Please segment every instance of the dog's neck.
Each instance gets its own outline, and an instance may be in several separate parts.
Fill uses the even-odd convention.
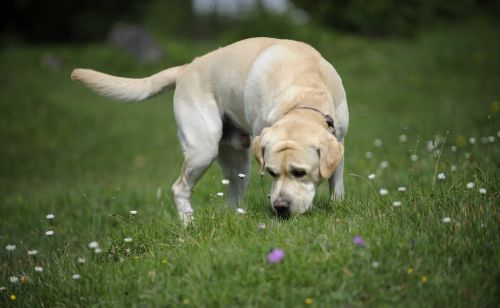
[[[307,120],[316,122],[327,129],[331,133],[336,137],[336,131],[334,121],[332,117],[326,113],[314,107],[298,105],[284,114],[283,117],[284,118],[290,115],[298,121],[302,121]]]
[[[318,109],[313,107],[303,106],[298,106],[288,112],[290,112],[297,109],[303,109],[313,111],[318,113],[322,115],[325,122],[326,122],[328,130],[335,136],[336,136],[336,131],[333,118],[330,115],[323,112]]]
[[[319,83],[309,83],[309,86],[297,85],[290,85],[275,98],[275,107],[268,115],[267,120],[270,126],[280,121],[289,119],[299,123],[305,121],[311,121],[316,122],[334,134],[333,111],[333,103],[331,95],[323,85]]]

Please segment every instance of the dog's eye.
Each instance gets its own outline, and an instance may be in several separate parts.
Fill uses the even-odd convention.
[[[307,173],[303,170],[297,169],[293,169],[292,168],[291,173],[294,177],[299,178],[304,177],[306,174]]]
[[[271,170],[271,169],[268,168],[266,169],[270,176],[275,178],[279,176],[278,174]]]

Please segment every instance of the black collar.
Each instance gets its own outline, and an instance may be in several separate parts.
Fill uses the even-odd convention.
[[[328,126],[328,130],[336,137],[336,130],[334,126],[334,122],[333,118],[329,115],[324,113],[321,111],[317,109],[312,107],[299,106],[289,111],[289,112],[295,109],[306,109],[314,111],[320,113],[324,118]]]

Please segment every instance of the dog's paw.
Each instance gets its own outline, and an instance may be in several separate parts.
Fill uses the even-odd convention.
[[[339,202],[343,201],[344,197],[344,193],[342,192],[335,192],[335,193],[331,195],[331,200],[335,202]]]
[[[193,220],[193,209],[188,209],[186,210],[180,211],[179,214],[181,221],[182,225],[185,227],[187,227]]]

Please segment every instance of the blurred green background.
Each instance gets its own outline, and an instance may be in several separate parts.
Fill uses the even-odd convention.
[[[500,136],[500,2],[481,0],[435,1],[361,1],[252,0],[134,1],[130,0],[48,1],[13,0],[2,2],[0,13],[0,163],[0,284],[19,296],[18,303],[27,306],[74,306],[80,299],[80,305],[130,306],[142,303],[160,306],[182,302],[187,290],[193,304],[211,306],[243,305],[237,298],[249,299],[245,291],[257,289],[255,306],[274,306],[277,293],[296,305],[316,289],[318,305],[374,306],[421,303],[425,306],[498,306],[498,267]],[[221,171],[214,165],[196,187],[192,202],[201,222],[186,230],[180,228],[169,190],[180,171],[182,156],[172,112],[172,91],[140,104],[117,103],[98,97],[69,77],[75,67],[86,67],[121,76],[144,77],[171,66],[183,64],[216,48],[253,35],[301,40],[313,46],[338,70],[346,89],[351,121],[346,140],[346,201],[340,204],[327,202],[327,185],[320,186],[315,210],[292,221],[279,221],[269,214],[266,194],[271,183],[253,173],[243,207],[249,212],[243,220],[226,210],[216,193],[223,190]],[[291,253],[283,271],[262,272],[268,284],[252,280],[259,270],[248,271],[247,281],[237,274],[240,263],[257,264],[268,248],[283,246]],[[36,278],[27,249],[39,249],[42,265],[47,267],[41,279],[21,286],[8,283],[9,276],[25,274]],[[348,245],[357,231],[364,236],[371,248],[365,251],[381,264],[380,272]],[[323,258],[323,248],[304,249],[323,236],[335,247],[330,258]],[[429,279],[428,288],[408,280],[408,266]],[[96,239],[103,245],[103,258],[95,258],[86,245]],[[168,272],[160,270],[157,282],[149,274],[168,257]],[[255,235],[259,221],[268,223],[272,232]],[[72,283],[71,275],[79,270],[83,276],[81,289]],[[133,252],[124,250],[123,237],[134,236]],[[81,254],[88,257],[88,267],[80,267],[74,262]],[[128,220],[130,209],[138,210],[137,225]],[[5,291],[0,297],[0,307],[12,302]],[[434,186],[437,172],[446,174],[446,180]],[[376,193],[381,187],[391,191],[385,200]],[[2,248],[10,243],[18,246],[13,254]],[[477,184],[474,191],[463,188],[470,180]],[[335,279],[322,281],[325,273],[333,271]],[[392,207],[393,198],[401,198],[402,207]],[[56,231],[54,239],[44,236],[49,228]],[[399,194],[397,187],[408,186],[408,194]],[[57,216],[53,223],[44,218],[49,212]],[[451,216],[451,225],[442,224],[443,216]],[[376,181],[367,181],[368,174],[376,174]],[[476,191],[479,186],[488,192],[484,196]],[[309,267],[307,260],[322,260]],[[223,262],[234,263],[234,267],[222,267]],[[416,161],[409,160],[412,153],[419,157]],[[94,274],[101,273],[96,284]]]
[[[494,18],[498,17],[500,6],[499,1],[477,0],[439,1],[433,0],[415,0],[407,1],[385,0],[368,1],[356,0],[347,1],[335,0],[207,0],[169,1],[147,0],[143,1],[125,0],[92,0],[88,1],[70,0],[59,0],[47,2],[24,0],[12,0],[3,4],[1,23],[3,35],[10,39],[28,42],[64,42],[81,43],[103,40],[116,22],[138,23],[146,27],[156,35],[180,38],[212,39],[223,37],[234,40],[250,36],[285,36],[289,38],[304,39],[300,26],[313,24],[348,32],[375,37],[411,37],[425,29],[430,29],[442,23],[460,23],[477,14],[487,14]]]

